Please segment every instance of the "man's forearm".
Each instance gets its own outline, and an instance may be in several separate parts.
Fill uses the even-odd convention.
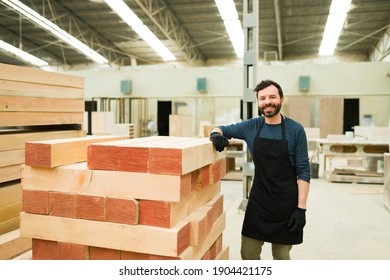
[[[310,184],[307,182],[303,180],[299,180],[297,181],[298,185],[298,207],[304,209],[308,208],[307,207],[307,201],[309,190]]]

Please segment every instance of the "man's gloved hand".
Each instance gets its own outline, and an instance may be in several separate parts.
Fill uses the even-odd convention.
[[[291,233],[295,233],[303,229],[306,223],[306,219],[305,215],[306,209],[298,208],[296,208],[293,212],[290,219],[288,223],[289,231]]]
[[[222,152],[224,149],[229,143],[228,139],[224,136],[222,135],[218,132],[212,132],[210,136],[210,140],[211,140],[215,148],[218,152]]]

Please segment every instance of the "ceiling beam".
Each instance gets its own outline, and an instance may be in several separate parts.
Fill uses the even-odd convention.
[[[390,55],[390,25],[389,25],[385,33],[382,38],[381,38],[371,54],[370,53],[369,59],[370,57],[370,61],[378,62],[383,61],[386,57]]]
[[[145,13],[151,20],[160,30],[168,39],[176,43],[177,47],[184,53],[186,60],[190,62],[198,60],[205,60],[204,56],[195,45],[192,40],[188,34],[181,26],[178,20],[170,10],[164,0],[134,0],[142,9]]]
[[[277,39],[278,45],[278,60],[283,60],[283,53],[282,44],[283,46],[281,31],[281,20],[280,9],[280,5],[279,0],[275,0],[273,1],[274,3],[275,19],[276,23]]]

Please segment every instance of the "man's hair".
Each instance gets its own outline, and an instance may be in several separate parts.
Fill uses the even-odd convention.
[[[280,85],[277,83],[271,80],[267,79],[262,81],[255,87],[254,92],[256,93],[256,97],[258,95],[258,91],[259,91],[272,85],[276,87],[278,90],[278,91],[280,98],[283,98],[283,91]]]

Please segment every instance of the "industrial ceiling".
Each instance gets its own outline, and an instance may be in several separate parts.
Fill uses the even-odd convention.
[[[125,2],[171,51],[177,58],[176,62],[191,65],[201,65],[238,60],[235,53],[214,0],[126,0]],[[134,65],[150,65],[164,63],[158,54],[149,46],[101,0],[22,0],[23,3],[71,34],[108,59],[111,65],[125,66]],[[259,0],[259,61],[292,61],[317,58],[320,45],[330,6],[332,0]],[[352,0],[352,5],[343,28],[335,53],[339,57],[354,61],[382,61],[390,52],[390,0]],[[24,50],[55,65],[71,68],[80,65],[89,65],[94,63],[86,57],[5,5],[0,0],[0,39]],[[0,52],[0,63],[24,65],[21,61],[4,52]],[[234,0],[241,21],[243,16],[243,0]]]

